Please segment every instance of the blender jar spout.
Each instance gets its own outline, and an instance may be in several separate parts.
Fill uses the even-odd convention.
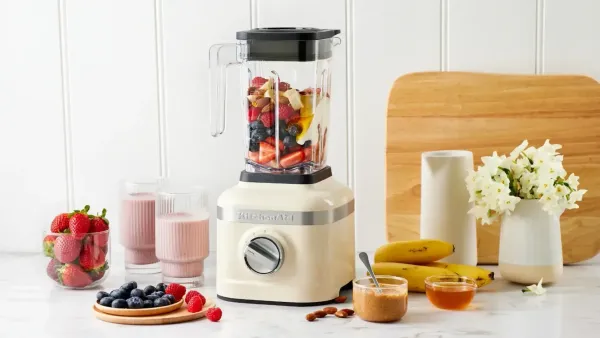
[[[226,123],[226,113],[225,113],[227,98],[227,79],[226,72],[228,66],[237,65],[241,63],[237,60],[236,43],[228,43],[226,44],[217,44],[210,47],[209,51],[210,79],[209,91],[210,125],[211,134],[214,138],[220,135],[225,131]]]

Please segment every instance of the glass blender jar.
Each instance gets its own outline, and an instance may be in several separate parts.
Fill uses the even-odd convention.
[[[327,135],[329,119],[331,91],[331,68],[334,47],[340,45],[339,30],[308,28],[258,28],[236,33],[237,43],[213,45],[210,49],[210,75],[211,134],[216,137],[224,132],[226,123],[225,113],[227,98],[226,69],[231,66],[240,66],[241,84],[241,110],[247,125],[244,135],[246,148],[245,159],[245,171],[251,173],[278,173],[311,174],[325,168],[327,153]]]

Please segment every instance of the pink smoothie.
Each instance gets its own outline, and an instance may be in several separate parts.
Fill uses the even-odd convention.
[[[148,193],[131,195],[122,200],[121,213],[120,238],[121,243],[125,248],[125,262],[129,264],[135,264],[142,265],[156,263],[158,262],[155,252],[155,195]]]
[[[163,275],[178,278],[197,277],[203,275],[204,259],[208,257],[209,247],[209,226],[208,215],[200,216],[194,216],[187,214],[174,214],[156,217],[156,256],[161,260],[161,268]]]

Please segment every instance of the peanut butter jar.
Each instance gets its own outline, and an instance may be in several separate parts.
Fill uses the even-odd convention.
[[[394,322],[399,320],[407,313],[408,299],[408,283],[406,279],[400,277],[392,276],[376,275],[375,277],[381,287],[377,288],[370,277],[359,278],[353,281],[353,305],[355,313],[363,320],[371,322]]]

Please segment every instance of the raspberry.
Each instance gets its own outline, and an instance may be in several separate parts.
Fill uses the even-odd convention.
[[[279,119],[282,119],[286,121],[287,122],[292,116],[296,115],[296,113],[293,108],[289,105],[285,104],[279,104]]]
[[[206,302],[205,297],[197,291],[193,290],[191,290],[186,294],[185,301],[187,303],[189,303],[190,300],[195,297],[198,297],[202,299],[203,304]]]
[[[194,296],[189,300],[187,308],[188,312],[195,313],[201,311],[204,305],[203,299],[198,296]]]
[[[207,312],[206,316],[209,320],[213,322],[217,322],[221,319],[222,315],[222,311],[220,308],[216,307],[217,308],[210,308]]]
[[[269,112],[270,113],[265,113],[261,115],[260,119],[263,124],[266,128],[269,128],[273,126],[274,120],[274,114]]]
[[[175,298],[176,302],[180,301],[182,299],[186,292],[186,287],[176,283],[173,283],[168,285],[165,291],[165,293],[173,295]]]

